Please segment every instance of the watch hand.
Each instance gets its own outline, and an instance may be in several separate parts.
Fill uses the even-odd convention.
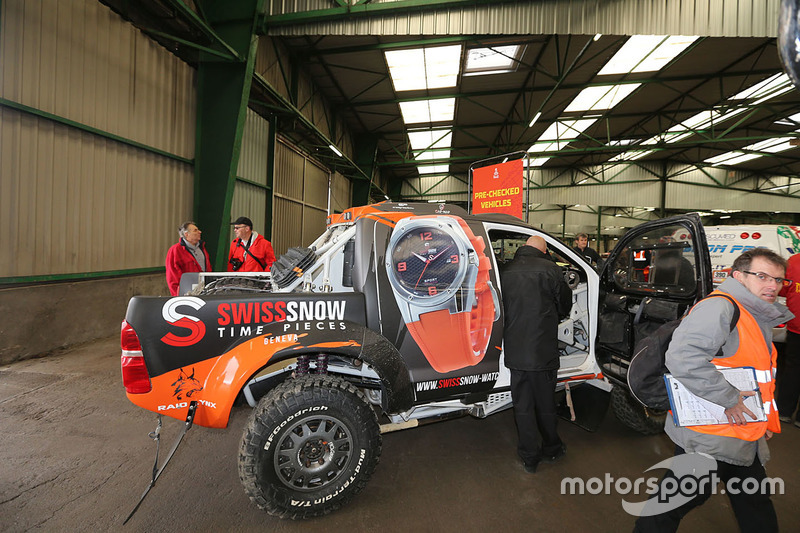
[[[415,289],[416,289],[425,271],[430,263],[434,261],[447,251],[451,246],[447,246],[442,250],[434,256],[427,260],[422,272],[416,284],[415,285]]]
[[[448,250],[451,246],[447,246],[441,251],[429,260],[432,262],[434,261]]]
[[[426,263],[424,268],[419,277],[417,282],[416,283],[414,288],[416,289],[424,273],[431,261],[430,260],[426,260]]]
[[[423,261],[427,261],[427,259],[423,256],[417,253],[413,252],[412,253],[413,255]]]

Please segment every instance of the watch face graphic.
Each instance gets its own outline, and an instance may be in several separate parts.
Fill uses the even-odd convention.
[[[460,275],[464,271],[461,267],[462,255],[459,247],[451,234],[431,225],[411,228],[398,239],[391,253],[391,264],[394,276],[399,286],[410,295],[421,298],[434,297],[439,295],[455,284],[460,284]]]
[[[490,281],[490,261],[483,252],[485,245],[482,237],[476,236],[463,219],[448,215],[407,217],[396,223],[385,258],[386,270],[398,307],[409,332],[434,370],[443,373],[479,364],[486,353],[493,322],[499,317],[499,302]]]

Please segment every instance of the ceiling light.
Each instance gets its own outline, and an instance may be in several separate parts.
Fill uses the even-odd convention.
[[[732,217],[729,215],[723,215],[725,216],[720,216],[719,219],[728,219]]]
[[[537,112],[531,120],[528,127],[532,127],[536,121],[540,118],[542,113],[541,112]]]
[[[341,151],[336,147],[332,144],[330,144],[329,147],[338,157],[343,157],[343,155]]]
[[[598,33],[599,34],[595,34],[593,38],[593,41],[598,41],[602,36],[602,34]]]
[[[776,186],[769,189],[767,190],[769,191],[773,191],[782,189],[790,187],[790,184],[785,184],[787,185]]]

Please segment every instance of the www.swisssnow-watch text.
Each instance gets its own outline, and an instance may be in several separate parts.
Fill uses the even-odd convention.
[[[449,215],[407,217],[398,222],[391,236],[386,261],[387,273],[404,320],[412,336],[433,368],[442,373],[474,365],[482,360],[486,351],[493,322],[500,316],[496,293],[489,279],[490,260],[484,253],[485,244],[482,238],[475,235],[461,218]]]

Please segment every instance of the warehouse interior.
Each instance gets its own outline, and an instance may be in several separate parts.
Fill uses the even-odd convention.
[[[592,247],[607,252],[630,227],[675,214],[698,212],[705,224],[800,224],[800,93],[783,69],[778,51],[779,0],[227,0],[0,0],[0,250],[0,408],[7,423],[25,428],[6,439],[4,448],[17,447],[35,431],[26,418],[51,420],[53,405],[22,406],[27,390],[40,390],[51,398],[54,388],[94,389],[94,379],[113,382],[95,387],[125,417],[136,413],[137,438],[145,436],[153,421],[122,398],[117,367],[88,373],[75,361],[79,356],[99,365],[119,364],[92,351],[113,347],[129,299],[136,295],[167,295],[163,260],[181,222],[193,219],[202,230],[216,271],[225,269],[233,219],[247,215],[280,255],[292,247],[310,245],[325,229],[327,216],[380,201],[447,203],[469,207],[471,167],[485,160],[525,158],[525,221],[568,243],[580,232],[589,233]],[[54,521],[32,519],[32,513],[73,520],[70,501],[57,508],[22,505],[49,476],[38,473],[18,479],[2,479],[0,522],[4,530],[53,529]],[[670,443],[661,435],[640,440],[609,422],[600,430],[608,446],[638,447],[637,465],[651,465]],[[774,451],[788,487],[777,505],[782,524],[792,524],[798,468],[785,458],[800,436],[792,427]],[[726,499],[719,498],[693,525],[720,529],[734,524]],[[233,482],[223,490],[248,517],[241,530],[253,529],[261,516]],[[335,519],[342,525],[370,531],[374,517],[370,508]],[[633,523],[609,497],[592,509],[602,514],[607,503],[617,515],[604,530],[628,529]],[[402,442],[447,454],[447,435],[435,435],[420,445],[406,432]],[[134,501],[146,478],[130,476],[136,486],[112,489],[124,506]],[[150,468],[139,454],[137,464],[98,461],[111,477],[121,470]],[[493,426],[493,442],[514,438],[508,413]],[[563,513],[575,512],[573,502],[562,504],[525,492],[526,506],[563,505]],[[91,438],[108,439],[99,423],[84,435],[60,434],[86,447]],[[376,509],[388,508],[396,479],[385,477]],[[466,438],[481,439],[477,422],[457,421]],[[571,429],[577,449],[590,450],[591,434]],[[399,530],[405,515],[394,508],[383,529]],[[115,527],[124,511],[104,514],[100,527]],[[464,531],[486,530],[494,522],[484,515]],[[151,516],[133,528],[152,530],[163,524]],[[301,528],[262,516],[280,532]],[[490,468],[472,454],[478,479]],[[539,520],[541,515],[526,508],[518,520]],[[214,485],[211,471],[190,483]],[[420,530],[448,530],[443,521],[435,521]],[[26,456],[7,456],[18,468],[26,467]],[[103,497],[86,479],[88,499]],[[202,521],[186,521],[176,529],[203,527]],[[186,502],[193,487],[186,485],[177,501]],[[470,502],[478,485],[459,493]],[[54,473],[68,467],[42,460]],[[627,452],[615,450],[615,461],[624,464]],[[33,370],[35,361],[47,361],[47,370]],[[40,454],[56,453],[50,445],[40,444]],[[598,527],[591,521],[577,521],[575,527]],[[509,500],[497,485],[499,502]],[[399,466],[384,476],[401,476]],[[523,525],[509,518],[511,530]]]

